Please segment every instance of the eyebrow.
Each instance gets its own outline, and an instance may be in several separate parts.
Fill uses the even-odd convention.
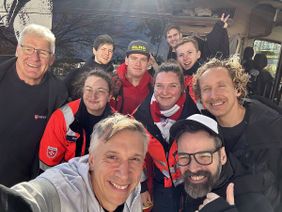
[[[111,151],[108,151],[104,154],[109,154],[107,153],[114,154],[120,154],[120,153],[115,151],[109,150]],[[133,156],[143,157],[143,154],[135,153]]]

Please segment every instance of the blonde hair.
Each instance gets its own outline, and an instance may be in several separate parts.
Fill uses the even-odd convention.
[[[240,63],[240,60],[238,56],[233,56],[229,58],[224,60],[220,60],[216,58],[211,59],[200,67],[197,72],[194,76],[194,80],[193,87],[196,95],[199,99],[201,98],[200,81],[201,76],[208,70],[219,67],[227,69],[229,75],[232,81],[235,88],[240,94],[238,98],[239,101],[242,102],[242,100],[247,94],[247,84],[249,80],[249,76],[245,72]]]

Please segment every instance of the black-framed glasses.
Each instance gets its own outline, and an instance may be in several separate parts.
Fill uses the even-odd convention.
[[[50,51],[41,49],[37,49],[33,47],[28,46],[20,44],[21,48],[22,48],[24,53],[28,55],[32,55],[35,51],[37,52],[40,58],[49,58],[49,57],[52,53]]]
[[[185,153],[181,152],[177,153],[177,158],[176,156],[177,164],[180,166],[186,166],[190,164],[191,162],[191,158],[193,157],[196,162],[201,165],[210,165],[213,161],[213,154],[218,151],[221,147],[219,147],[212,151],[204,151],[191,154],[187,153]]]

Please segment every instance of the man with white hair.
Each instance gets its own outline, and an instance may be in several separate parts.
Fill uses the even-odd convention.
[[[89,154],[80,158],[75,158],[66,163],[60,165],[49,169],[32,181],[18,184],[10,189],[0,185],[0,211],[10,211],[8,210],[20,211],[25,208],[29,211],[48,211],[59,212],[63,211],[74,212],[80,211],[82,212],[91,211],[100,212],[109,211],[132,212],[141,212],[140,186],[139,184],[145,156],[147,151],[148,137],[145,129],[142,124],[134,119],[118,113],[101,121],[95,125],[91,139],[91,143],[89,149]]]
[[[0,124],[0,146],[1,150],[0,163],[0,183],[7,186],[11,186],[19,182],[32,179],[37,174],[38,168],[38,146],[46,124],[53,111],[64,103],[67,97],[67,91],[63,83],[56,79],[48,70],[53,63],[55,58],[55,36],[49,29],[40,25],[32,24],[25,27],[25,29],[21,32],[16,50],[16,57],[5,62],[0,65],[0,115],[1,119]]]

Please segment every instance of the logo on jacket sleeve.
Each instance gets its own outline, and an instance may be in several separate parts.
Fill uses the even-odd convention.
[[[59,148],[48,146],[47,149],[47,157],[49,158],[53,158],[57,155],[58,149]]]

